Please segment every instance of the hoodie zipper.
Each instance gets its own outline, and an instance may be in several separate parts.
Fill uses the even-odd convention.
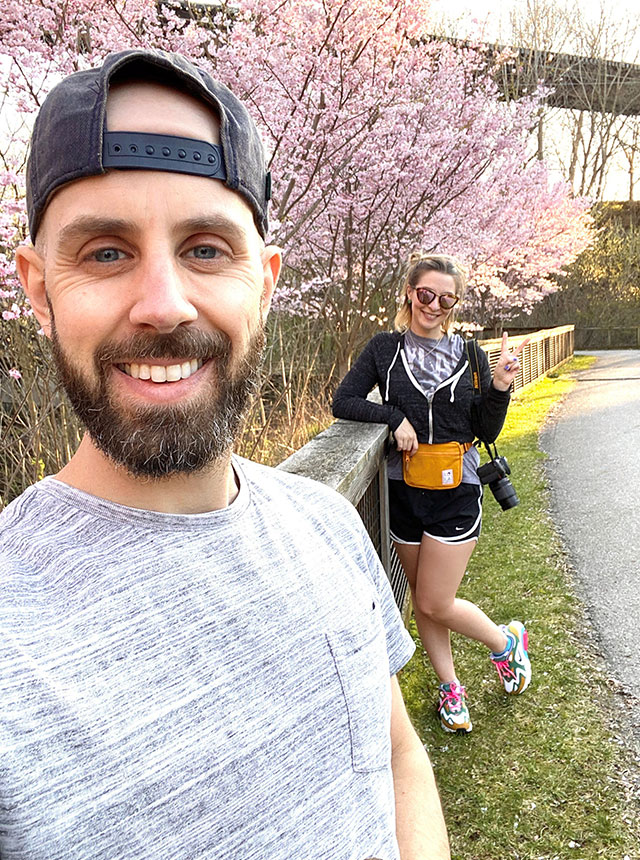
[[[452,386],[450,402],[455,402],[455,389],[460,379],[468,367],[468,361],[466,361],[460,370],[440,383],[432,392],[426,393],[419,384],[412,372],[409,366],[404,349],[400,349],[400,354],[405,371],[410,381],[414,386],[426,399],[428,403],[429,413],[429,444],[433,444],[433,399],[437,391],[448,385]],[[388,397],[389,379],[389,375],[391,368],[396,361],[398,354],[397,350],[387,376],[387,395]]]
[[[448,378],[438,385],[430,394],[426,395],[429,406],[429,444],[433,444],[433,432],[434,428],[433,415],[433,409],[432,405],[435,394],[442,388],[451,385],[451,392],[450,401],[452,404],[455,400],[455,389],[460,379],[468,367],[468,360],[459,371],[451,377]]]

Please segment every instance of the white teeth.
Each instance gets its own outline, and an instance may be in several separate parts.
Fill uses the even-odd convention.
[[[120,369],[133,378],[144,380],[151,380],[155,383],[173,382],[188,378],[200,368],[203,364],[202,360],[196,359],[168,366],[160,365],[139,364],[135,363],[119,365]]]
[[[151,365],[151,380],[156,383],[163,383],[167,381],[167,367],[162,366]]]

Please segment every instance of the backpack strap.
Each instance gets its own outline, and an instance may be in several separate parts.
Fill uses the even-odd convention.
[[[477,402],[482,394],[482,388],[478,357],[478,345],[476,339],[470,338],[465,341],[465,345],[469,362],[474,392],[474,402],[472,409],[476,412],[476,416],[481,429],[482,425],[477,410]],[[480,449],[483,444],[491,460],[499,456],[497,448],[495,443],[488,443],[484,437],[484,432],[473,444]]]
[[[477,341],[472,338],[465,340],[465,346],[469,363],[474,394],[478,395],[482,395],[482,389],[481,380],[478,357],[478,348]]]
[[[473,338],[465,339],[465,347],[467,354],[474,393],[474,402],[472,406],[473,413],[475,413],[478,424],[482,427],[477,409],[478,403],[482,394],[482,387],[478,356],[478,346],[477,341]],[[478,449],[482,443],[489,451],[486,441],[482,438],[484,434],[483,433],[474,444]]]

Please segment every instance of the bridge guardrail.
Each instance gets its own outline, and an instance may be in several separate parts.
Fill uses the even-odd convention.
[[[575,348],[583,350],[602,349],[640,349],[640,326],[629,325],[627,326],[593,326],[577,327],[575,334]]]

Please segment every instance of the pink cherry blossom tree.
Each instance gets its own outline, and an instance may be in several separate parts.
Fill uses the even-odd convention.
[[[523,231],[510,246],[506,235],[500,247],[487,256],[468,254],[474,261],[470,281],[469,310],[470,318],[482,321],[485,328],[492,327],[498,335],[505,322],[511,318],[518,309],[525,314],[530,313],[538,302],[558,288],[558,283],[551,276],[560,272],[586,248],[592,244],[596,235],[593,218],[582,200],[574,200],[563,182],[548,186],[546,192],[530,197],[530,207]]]
[[[280,313],[312,317],[335,351],[341,372],[374,328],[389,325],[405,259],[418,248],[456,253],[473,269],[468,315],[482,325],[529,306],[553,286],[546,276],[567,263],[591,241],[587,202],[572,199],[564,186],[552,186],[544,164],[530,160],[527,148],[541,93],[507,104],[500,100],[492,71],[479,53],[425,39],[430,22],[428,0],[225,0],[190,16],[188,7],[145,0],[5,0],[0,30],[3,114],[6,118],[0,181],[3,204],[0,228],[4,253],[0,263],[5,314],[13,321],[24,313],[11,270],[13,246],[25,236],[21,176],[30,121],[49,88],[60,76],[100,61],[107,52],[137,45],[183,51],[223,80],[246,102],[262,128],[274,177],[272,236],[286,249],[286,268],[275,306]]]

